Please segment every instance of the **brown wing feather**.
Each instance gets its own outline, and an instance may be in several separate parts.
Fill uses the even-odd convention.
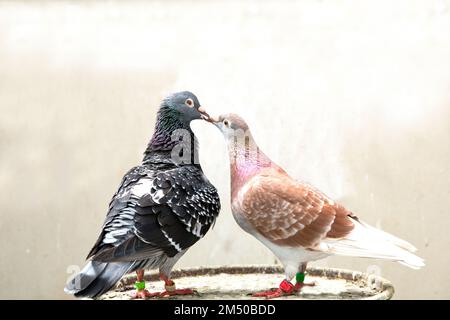
[[[349,234],[354,227],[351,217],[353,217],[352,213],[340,205],[335,203],[326,196],[308,185],[294,181],[288,176],[259,175],[251,179],[245,189],[245,193],[240,196],[242,212],[248,220],[263,236],[280,245],[291,246],[301,246],[313,249],[323,238],[341,238]]]

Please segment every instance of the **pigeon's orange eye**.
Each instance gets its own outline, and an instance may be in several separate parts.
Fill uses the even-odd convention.
[[[223,123],[224,125],[228,127],[229,125],[229,121],[228,120],[224,120]]]
[[[194,106],[194,103],[192,99],[188,98],[189,99],[186,99],[185,103],[187,106],[192,107]]]

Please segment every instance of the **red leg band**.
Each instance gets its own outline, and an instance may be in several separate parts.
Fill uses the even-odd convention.
[[[294,289],[294,285],[288,281],[287,280],[283,280],[280,284],[279,288],[284,292],[287,293],[291,293],[293,290]]]

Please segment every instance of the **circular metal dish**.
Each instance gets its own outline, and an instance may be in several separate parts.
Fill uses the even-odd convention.
[[[173,271],[172,276],[178,288],[191,288],[196,290],[199,294],[184,296],[174,296],[166,298],[152,298],[148,300],[168,299],[257,299],[251,297],[251,293],[277,287],[284,277],[284,271],[280,266],[253,265],[249,266],[232,266],[187,268]],[[394,288],[389,281],[379,276],[350,270],[325,268],[308,268],[305,282],[314,282],[315,286],[304,286],[300,293],[294,296],[287,296],[278,299],[352,299],[375,300],[386,300],[391,299],[394,293]],[[103,295],[100,299],[130,299],[133,291],[136,278],[134,274],[130,274],[121,279],[115,289]],[[147,271],[145,277],[147,288],[150,292],[155,291],[163,291],[163,283],[159,279],[157,271]]]

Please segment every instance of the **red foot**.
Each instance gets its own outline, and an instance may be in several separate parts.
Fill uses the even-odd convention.
[[[159,294],[159,297],[165,297],[179,295],[190,295],[197,294],[197,291],[196,291],[192,289],[176,289],[175,283],[169,278],[163,274],[160,274],[160,279],[164,281],[165,283],[165,291]]]
[[[160,294],[158,293],[151,293],[147,290],[145,289],[143,290],[138,290],[133,293],[132,298],[133,299],[144,299],[158,296]]]
[[[267,299],[271,299],[280,297],[284,296],[295,295],[295,289],[294,285],[286,280],[282,281],[279,288],[261,292],[255,293],[251,296],[256,297],[264,297]]]
[[[252,297],[263,297],[267,299],[271,299],[280,297],[286,295],[281,289],[277,288],[278,289],[272,289],[267,291],[259,292],[253,294]]]
[[[179,295],[192,295],[197,294],[197,291],[196,291],[192,289],[174,289],[176,290],[165,291],[159,294],[159,297],[165,297]]]

